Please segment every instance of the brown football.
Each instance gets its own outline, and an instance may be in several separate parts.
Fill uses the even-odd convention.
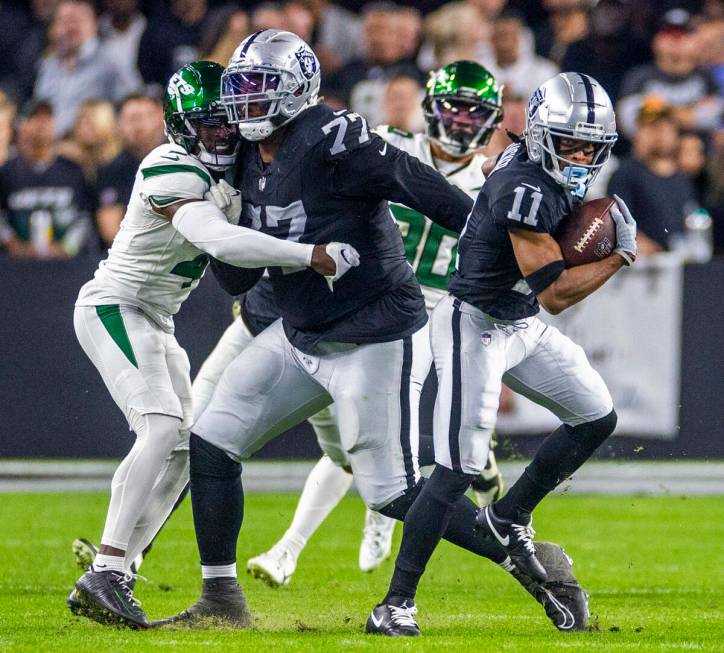
[[[568,219],[564,221],[556,235],[556,239],[560,247],[567,267],[573,267],[590,263],[606,258],[612,253],[616,242],[616,235],[615,224],[609,210],[616,201],[611,197],[605,197],[580,204],[572,213]]]

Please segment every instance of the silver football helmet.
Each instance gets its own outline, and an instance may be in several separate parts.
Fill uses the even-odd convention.
[[[316,104],[320,86],[320,64],[315,54],[306,42],[291,32],[275,29],[267,29],[255,33],[244,39],[234,52],[222,77],[221,100],[226,110],[229,122],[237,124],[242,137],[254,141],[262,140],[310,106]]]
[[[617,138],[615,114],[610,98],[601,85],[594,79],[584,74],[565,71],[545,82],[534,92],[529,101],[526,119],[525,142],[529,158],[534,162],[540,163],[545,171],[554,178],[556,182],[569,189],[574,195],[583,198],[588,188],[610,156],[611,149]],[[561,139],[573,139],[590,142],[594,147],[593,161],[588,166],[559,155],[558,146]]]

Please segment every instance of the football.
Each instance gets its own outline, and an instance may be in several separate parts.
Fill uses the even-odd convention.
[[[615,224],[609,210],[616,201],[611,197],[605,197],[581,204],[574,210],[568,219],[563,222],[559,231],[556,235],[556,239],[560,247],[567,267],[573,267],[597,261],[605,258],[611,254],[615,246],[616,240]]]

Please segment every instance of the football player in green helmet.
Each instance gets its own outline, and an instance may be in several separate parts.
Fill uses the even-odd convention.
[[[226,113],[220,99],[221,76],[225,68],[217,63],[206,61],[199,61],[185,65],[172,76],[167,86],[163,105],[166,130],[169,139],[200,160],[211,170],[223,171],[232,166],[238,149],[239,139],[236,127],[228,123]]]

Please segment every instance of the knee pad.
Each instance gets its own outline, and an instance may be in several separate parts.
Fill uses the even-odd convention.
[[[228,478],[237,477],[241,474],[242,465],[231,458],[224,451],[191,432],[190,439],[190,477]]]
[[[608,438],[614,432],[617,422],[617,415],[614,409],[609,414],[599,419],[573,427],[567,426],[566,429],[570,438],[579,444],[594,450]]]

